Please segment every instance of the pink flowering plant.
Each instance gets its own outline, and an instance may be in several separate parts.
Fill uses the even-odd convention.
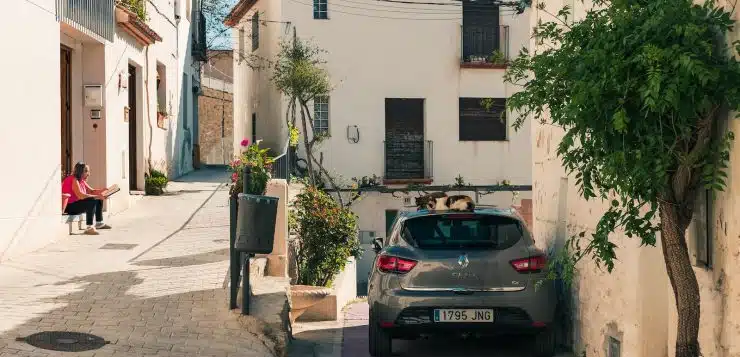
[[[271,177],[271,172],[273,160],[268,154],[269,149],[265,148],[259,148],[260,140],[250,144],[249,139],[243,139],[241,143],[242,152],[241,155],[230,163],[229,168],[231,175],[231,180],[230,195],[236,197],[238,194],[243,192],[243,171],[246,165],[250,167],[250,183],[247,194],[258,195],[264,195],[267,184]]]

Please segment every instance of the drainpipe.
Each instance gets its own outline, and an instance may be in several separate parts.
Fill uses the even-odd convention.
[[[145,92],[147,107],[147,121],[149,129],[149,141],[147,157],[147,167],[144,172],[148,175],[151,175],[152,165],[152,156],[153,134],[153,126],[151,120],[150,96],[149,87],[149,78],[150,72],[149,55],[149,51],[150,45],[145,48],[146,75],[144,79]]]

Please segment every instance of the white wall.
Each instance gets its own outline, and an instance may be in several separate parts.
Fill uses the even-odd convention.
[[[60,38],[59,25],[55,16],[55,2],[51,0],[35,0],[37,6],[22,0],[3,1],[3,10],[0,14],[0,33],[4,33],[3,42],[7,49],[12,49],[2,60],[4,71],[4,84],[0,101],[2,112],[0,150],[3,154],[3,163],[6,173],[0,179],[4,203],[0,207],[0,262],[10,257],[48,244],[58,233],[60,226],[59,216],[61,207],[60,184],[61,177],[60,164]],[[18,29],[28,29],[20,34]]]
[[[504,69],[461,69],[461,15],[429,15],[356,11],[343,7],[343,2],[329,1],[329,20],[314,20],[311,7],[302,5],[290,0],[283,0],[283,21],[288,21],[297,28],[298,37],[311,39],[327,52],[324,57],[335,88],[330,97],[330,131],[332,138],[321,146],[325,159],[325,168],[339,172],[345,178],[382,175],[385,109],[384,98],[425,98],[425,139],[434,141],[434,184],[450,184],[459,173],[468,182],[475,184],[490,184],[506,179],[515,184],[531,184],[529,127],[525,126],[518,134],[510,127],[507,142],[462,142],[458,140],[459,117],[458,106],[459,98],[469,96],[492,97],[507,97],[515,88],[503,82]],[[502,25],[510,25],[510,47],[514,53],[528,42],[528,12],[519,16],[501,15]],[[347,125],[359,125],[361,140],[356,144],[349,143],[346,137]],[[418,20],[386,19],[346,14],[337,11],[393,17],[414,17]],[[447,20],[420,20],[424,18],[444,18]],[[408,6],[419,9],[424,5]],[[432,10],[440,7],[428,6]]]

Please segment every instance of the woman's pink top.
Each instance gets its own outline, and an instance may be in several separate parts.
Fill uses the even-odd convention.
[[[73,189],[73,185],[76,180],[75,175],[71,175],[66,177],[62,183],[62,193],[70,194],[70,197],[68,201],[68,205],[72,203],[79,200],[79,199],[75,194]],[[85,180],[80,180],[80,191],[85,194],[87,193],[86,188]]]

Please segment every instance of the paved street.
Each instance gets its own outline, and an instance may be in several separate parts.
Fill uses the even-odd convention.
[[[369,357],[367,333],[368,315],[368,305],[362,301],[346,308],[343,322],[324,322],[299,324],[294,331],[297,340],[291,348],[289,357]],[[463,348],[465,357],[531,357],[524,347],[527,340],[471,339],[466,340],[438,338],[433,340],[416,340],[412,341],[394,340],[394,355],[408,357],[458,357],[463,355]],[[565,354],[558,357],[571,357]]]
[[[227,175],[222,169],[198,171],[169,186],[170,196],[146,197],[126,211],[107,220],[114,228],[97,236],[76,235],[62,238],[44,249],[0,264],[0,356],[272,356],[272,339],[262,336],[258,323],[229,311],[225,286],[228,267],[228,224]],[[80,353],[57,352],[37,348],[14,339],[42,331],[74,331],[94,334],[108,340],[108,344],[99,349]]]

